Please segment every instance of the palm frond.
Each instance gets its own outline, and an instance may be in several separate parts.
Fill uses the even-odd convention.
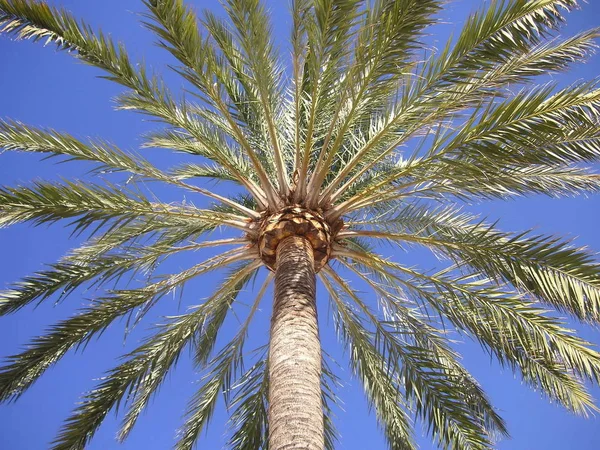
[[[87,393],[82,403],[67,421],[53,444],[53,450],[64,450],[76,448],[84,448],[111,409],[120,405],[124,398],[127,402],[133,396],[135,406],[143,406],[144,402],[139,402],[140,391],[143,398],[147,400],[144,389],[151,385],[151,392],[157,387],[152,380],[162,381],[181,353],[196,338],[202,340],[205,321],[210,325],[210,318],[223,304],[230,305],[250,278],[251,273],[257,268],[256,263],[250,263],[227,279],[218,290],[201,305],[184,315],[172,318],[168,323],[161,325],[160,331],[149,338],[140,346],[128,355],[128,359],[110,372],[95,389]],[[135,421],[136,414],[128,417]]]
[[[258,180],[251,166],[238,147],[228,142],[226,135],[210,124],[189,115],[182,120],[180,127],[188,131],[165,130],[147,135],[143,147],[150,148],[166,148],[194,155],[202,156],[216,162],[218,170],[224,171],[232,178],[242,185],[264,206],[266,202],[263,191],[255,184]]]
[[[89,184],[85,187],[83,183],[67,182],[63,184],[53,183],[36,182],[32,188],[22,187],[5,187],[0,189],[0,225],[8,226],[23,222],[32,221],[35,225],[81,216],[76,222],[78,229],[83,229],[98,221],[106,223],[111,220],[126,223],[128,219],[133,220],[141,211],[155,215],[150,202],[140,193],[127,195],[119,189]]]
[[[225,8],[235,29],[235,35],[239,43],[242,54],[241,62],[246,70],[236,70],[236,74],[250,97],[250,101],[258,103],[264,119],[276,169],[278,183],[281,195],[285,196],[289,195],[289,182],[285,158],[281,146],[280,132],[277,128],[277,118],[280,108],[282,93],[281,84],[282,70],[271,38],[272,30],[266,10],[258,1],[227,0]],[[239,52],[234,54],[234,58],[239,59]],[[222,50],[226,51],[227,47],[220,46]]]
[[[0,24],[3,33],[11,33],[22,39],[43,40],[47,43],[55,43],[60,50],[66,50],[79,59],[108,73],[107,78],[132,90],[128,96],[140,110],[168,121],[180,114],[161,80],[155,77],[149,77],[145,67],[131,62],[124,46],[113,42],[110,38],[100,32],[94,32],[90,26],[73,18],[66,10],[52,7],[47,4],[30,0],[0,0]]]
[[[217,337],[235,299],[235,295],[227,302],[223,302],[214,308],[210,315],[204,318],[202,323],[203,331],[194,343],[195,360],[200,368],[204,367],[216,344]],[[166,375],[166,371],[162,377],[158,376],[149,377],[138,386],[131,402],[129,408],[118,435],[119,440],[125,440],[135,424],[139,416],[148,403],[152,395],[158,388]],[[249,324],[266,288],[272,279],[269,275],[257,297],[255,303],[248,316],[246,323]],[[246,267],[254,270],[237,269],[240,271],[247,274],[247,278],[240,281],[240,290],[256,273],[256,263],[251,263]],[[236,293],[240,291],[236,287]]]
[[[536,65],[522,54],[528,53],[563,20],[560,12],[560,8],[571,9],[576,6],[576,1],[545,0],[532,2],[525,0],[510,2],[499,0],[468,20],[455,44],[452,37],[444,50],[427,61],[416,75],[412,77],[395,105],[371,118],[365,143],[352,153],[343,168],[331,181],[327,189],[327,195],[340,183],[345,183],[330,199],[335,200],[351,184],[393,152],[400,144],[405,142],[418,131],[429,126],[435,126],[457,112],[472,107],[478,107],[490,94],[500,96],[506,95],[499,89],[512,81],[514,77]],[[547,54],[538,51],[532,58],[538,57],[540,65],[547,60]],[[589,35],[585,46],[584,57],[593,45]],[[557,60],[562,55],[565,49],[556,49]],[[515,62],[520,56],[524,56],[519,65]]]
[[[503,163],[507,160],[501,156],[497,146],[502,145],[515,164],[561,164],[597,160],[600,154],[597,144],[600,113],[600,89],[595,89],[596,83],[582,83],[561,90],[553,94],[554,86],[549,85],[520,92],[510,99],[495,105],[479,115],[477,123],[463,130],[439,152],[447,156],[474,158],[484,156],[497,158],[498,163]],[[564,149],[559,146],[566,143]]]
[[[448,178],[444,175],[434,182],[422,184],[403,192],[383,193],[378,194],[379,199],[387,201],[404,198],[412,195],[423,198],[438,197],[442,195],[457,197],[466,201],[481,199],[506,199],[518,196],[531,196],[537,194],[541,194],[556,198],[567,196],[574,196],[580,193],[597,193],[600,189],[600,176],[588,169],[583,169],[577,166],[532,165],[525,167],[498,167],[494,169],[492,163],[484,168],[469,164],[464,161],[453,161],[448,164],[443,163],[444,169],[436,170],[437,174],[441,175],[444,170],[453,170],[452,178]],[[373,202],[373,197],[365,199],[353,206],[351,210],[358,210],[370,202],[371,206],[380,200]],[[493,173],[493,178],[489,177]]]
[[[274,161],[267,154],[271,144],[264,114],[255,87],[255,82],[247,72],[249,71],[247,58],[236,37],[236,33],[230,26],[226,19],[218,17],[210,11],[204,11],[202,21],[204,27],[216,45],[215,51],[219,52],[219,61],[229,65],[229,70],[219,77],[225,91],[233,107],[231,108],[233,117],[243,125],[248,134],[248,140],[258,149],[264,149],[257,152],[257,156],[264,161],[266,173],[273,174],[274,170]],[[220,71],[226,71],[222,67]]]
[[[544,74],[561,72],[567,70],[575,63],[587,61],[593,55],[597,49],[596,41],[599,35],[599,28],[594,28],[577,34],[569,38],[563,39],[556,38],[546,42],[542,42],[520,52],[515,52],[509,57],[505,57],[503,63],[494,70],[491,75],[497,85],[502,86],[512,83],[528,83],[535,76]]]
[[[71,318],[54,325],[43,335],[33,340],[28,349],[21,353],[8,358],[8,364],[0,370],[0,400],[5,401],[18,397],[52,365],[65,355],[68,350],[76,346],[83,345],[105,329],[118,318],[132,312],[135,308],[139,308],[141,315],[151,308],[160,298],[185,284],[189,279],[249,257],[246,253],[234,250],[220,255],[184,271],[138,289],[112,291],[106,296],[98,299],[90,306]]]
[[[187,419],[182,429],[178,440],[175,446],[176,450],[192,450],[202,430],[212,415],[219,396],[223,392],[226,404],[230,401],[233,383],[243,365],[243,349],[249,326],[267,288],[273,279],[271,273],[263,284],[246,319],[235,336],[208,365],[211,369],[205,374],[203,384],[191,400],[188,408]],[[251,431],[256,432],[264,432],[259,423]],[[260,436],[252,435],[253,439],[259,439]],[[260,414],[260,410],[254,412]],[[266,363],[262,368],[266,368]],[[258,407],[262,407],[259,402]],[[244,414],[242,410],[239,414]]]
[[[478,279],[472,276],[452,277],[447,276],[448,270],[432,275],[426,275],[372,255],[341,251],[341,255],[384,275],[392,282],[400,284],[454,324],[458,329],[469,333],[503,364],[520,371],[524,380],[573,412],[584,414],[597,408],[579,377],[584,377],[596,382],[600,374],[600,354],[590,348],[590,344],[577,337],[558,320],[547,316],[544,311],[507,289],[483,279]]]
[[[561,311],[569,312],[579,319],[597,323],[600,319],[600,270],[592,255],[583,249],[571,247],[569,243],[550,236],[534,235],[529,232],[514,234],[499,231],[468,214],[450,209],[433,210],[424,206],[411,205],[401,209],[394,214],[387,214],[377,220],[367,221],[363,225],[371,230],[357,231],[357,235],[377,237],[394,241],[421,244],[443,252],[461,264],[469,266],[493,279],[501,279],[509,282],[519,289],[532,294],[538,301],[551,305]]]
[[[385,301],[389,311],[385,320],[378,318],[351,287],[348,282],[331,270],[329,275],[370,321],[375,330],[375,342],[379,343],[380,351],[384,357],[403,381],[403,388],[408,401],[414,404],[417,415],[426,420],[427,427],[442,448],[465,449],[475,448],[479,449],[492,448],[491,437],[494,433],[506,434],[506,428],[504,423],[493,409],[481,389],[462,366],[456,361],[457,355],[447,347],[444,341],[446,337],[421,320],[403,304],[404,302],[373,282],[370,278],[356,271]]]
[[[441,5],[437,0],[420,1],[408,0],[400,1],[378,1],[372,5],[366,4],[366,12],[357,32],[357,41],[353,59],[342,82],[341,95],[326,135],[309,186],[313,202],[318,197],[319,191],[344,140],[346,131],[361,119],[368,118],[390,102],[395,96],[408,69],[407,58],[418,46],[422,30],[434,22],[434,15]],[[321,194],[325,197],[330,193],[328,189]]]
[[[526,51],[556,30],[565,21],[561,13],[574,9],[577,5],[577,0],[541,0],[537,1],[521,0],[512,1],[494,0],[490,5],[471,15],[464,25],[452,49],[446,50],[431,62],[429,71],[440,87],[446,83],[452,82],[461,83],[461,77],[482,74],[511,59],[515,52]]]
[[[444,442],[449,443],[457,430],[448,422],[461,423],[465,418],[480,425],[484,431],[471,428],[472,424],[460,427],[475,433],[476,439],[487,438],[492,439],[499,436],[509,436],[504,420],[500,417],[482,389],[469,373],[459,362],[457,353],[448,347],[447,331],[442,332],[429,323],[415,307],[408,301],[403,290],[390,285],[386,277],[372,270],[364,272],[344,262],[341,263],[367,283],[377,295],[385,320],[377,320],[375,326],[380,334],[395,346],[403,346],[402,340],[407,341],[406,350],[409,354],[415,350],[416,361],[409,356],[409,362],[404,370],[409,384],[415,387],[406,391],[417,405],[417,409],[423,417],[428,414],[438,429],[447,434]],[[451,388],[447,386],[429,387],[444,384],[449,381],[458,383]],[[444,414],[435,411],[449,411],[449,418],[444,421]],[[399,357],[392,360],[398,361],[403,359],[403,351],[398,351]],[[367,311],[368,307],[359,302],[360,308]],[[414,363],[423,357],[425,364]],[[421,392],[432,399],[427,402]],[[372,314],[367,313],[371,320],[376,319]],[[346,291],[350,288],[346,282]],[[353,298],[360,299],[353,293]],[[453,418],[456,412],[458,417]],[[439,377],[441,371],[443,376]]]
[[[336,323],[341,338],[347,346],[352,368],[356,375],[361,381],[370,404],[376,409],[378,419],[384,429],[390,448],[394,450],[407,450],[415,448],[412,436],[412,425],[408,416],[409,408],[402,400],[399,387],[401,382],[391,369],[390,363],[381,355],[373,342],[373,337],[362,322],[357,313],[350,308],[340,294],[323,274],[319,273],[320,278],[327,290],[338,314]]]
[[[503,199],[540,194],[555,198],[567,196],[574,196],[580,193],[596,193],[600,188],[600,177],[590,169],[573,164],[502,165],[500,160],[498,167],[490,160],[485,160],[483,165],[474,164],[466,159],[455,158],[438,161],[420,175],[394,181],[396,175],[405,169],[382,170],[375,175],[358,182],[349,193],[349,197],[327,212],[328,216],[333,218],[349,214],[359,214],[363,211],[388,205],[392,208],[396,202],[411,199],[440,200],[452,198],[464,201],[475,201],[483,199]]]
[[[84,160],[91,161],[101,164],[96,170],[101,173],[113,171],[127,171],[134,174],[150,174],[153,170],[149,163],[141,158],[126,154],[115,146],[104,142],[92,142],[87,145],[70,135],[52,130],[39,129],[17,122],[0,120],[0,148],[7,150],[46,153],[51,156],[65,156],[70,160]]]
[[[235,214],[215,212],[182,205],[176,206],[150,202],[144,195],[138,192],[129,192],[112,186],[106,187],[88,183],[79,183],[69,181],[63,184],[55,183],[35,182],[33,188],[21,187],[15,188],[5,187],[0,189],[0,227],[28,221],[36,224],[51,223],[65,219],[74,218],[75,231],[82,231],[96,223],[98,227],[109,223],[113,227],[127,223],[141,216],[150,217],[158,221],[163,217],[172,217],[184,221],[217,225],[226,225],[243,230],[247,228],[247,219]]]
[[[345,77],[346,61],[352,50],[351,39],[355,32],[354,28],[363,14],[361,10],[364,2],[360,0],[333,1],[325,0],[310,4],[297,2],[296,14],[302,16],[302,24],[299,32],[305,37],[305,43],[299,46],[304,49],[304,63],[301,82],[298,75],[295,87],[296,91],[294,95],[297,103],[297,121],[303,124],[305,131],[304,148],[298,150],[301,163],[297,168],[298,172],[297,198],[306,198],[308,175],[314,153],[319,151],[319,145],[325,137],[331,123],[336,121],[335,117],[340,98],[341,79]]]
[[[230,405],[234,409],[229,420],[229,425],[234,431],[228,441],[228,446],[233,450],[265,449],[267,445],[268,425],[268,382],[267,349],[263,353],[262,358],[243,374],[238,380],[234,389],[238,389],[233,398]]]
[[[553,94],[554,86],[548,85],[522,91],[508,100],[495,104],[477,116],[477,121],[470,120],[468,126],[460,130],[455,137],[440,149],[433,148],[431,153],[437,153],[432,159],[441,157],[466,158],[474,164],[483,165],[486,158],[492,159],[496,165],[511,164],[560,164],[595,161],[600,155],[598,144],[598,125],[600,118],[600,90],[595,89],[596,83],[581,83],[561,90]],[[498,149],[502,146],[503,152]]]
[[[303,123],[303,116],[301,113],[303,106],[303,83],[305,64],[307,53],[307,42],[306,15],[310,13],[311,4],[309,0],[292,0],[291,14],[292,16],[292,27],[290,39],[292,50],[292,72],[293,74],[290,88],[292,100],[288,106],[291,111],[290,130],[290,139],[294,147],[294,162],[293,166],[296,171],[294,175],[300,177],[299,171],[303,164],[303,154],[302,149],[304,148]],[[296,189],[295,196],[295,201],[298,200],[302,189]],[[299,180],[291,180],[297,184]]]
[[[167,247],[183,243],[188,243],[203,234],[214,230],[217,226],[210,224],[193,224],[174,218],[168,218],[160,221],[150,220],[142,217],[125,225],[114,227],[98,233],[82,244],[69,252],[60,262],[62,263],[83,265],[92,264],[94,260],[101,259],[110,254],[126,254],[130,249],[142,249],[144,245],[155,246],[157,251],[163,244]]]
[[[324,436],[324,446],[325,450],[335,450],[336,444],[339,440],[339,434],[335,426],[332,406],[340,404],[341,400],[336,393],[336,388],[342,386],[341,380],[336,374],[335,368],[330,365],[327,358],[328,355],[324,354],[322,358],[322,369],[321,384],[323,408]]]
[[[151,273],[161,260],[177,252],[200,249],[213,246],[243,244],[246,240],[238,239],[228,239],[209,241],[182,246],[175,246],[178,242],[206,231],[198,227],[190,227],[182,233],[169,229],[169,237],[164,236],[152,244],[136,245],[130,242],[125,249],[114,250],[125,241],[129,241],[138,237],[138,227],[124,233],[121,226],[116,241],[108,242],[113,236],[109,235],[97,240],[87,243],[73,251],[57,263],[50,265],[48,269],[26,277],[0,293],[0,316],[15,312],[36,300],[40,303],[55,294],[59,293],[59,299],[65,299],[77,288],[88,282],[94,281],[99,284],[118,279],[130,271],[132,276],[139,272]]]
[[[594,191],[598,189],[598,178],[577,167],[572,167],[567,164],[595,161],[600,157],[600,142],[598,137],[599,111],[598,94],[594,84],[584,83],[567,88],[551,95],[553,86],[544,86],[519,93],[509,100],[492,104],[482,112],[477,109],[451,140],[442,136],[435,139],[427,156],[406,162],[402,160],[388,168],[377,171],[377,176],[365,180],[357,178],[343,186],[350,190],[353,183],[360,183],[362,190],[336,208],[342,211],[358,209],[378,198],[386,201],[417,194],[422,195],[450,194],[468,198],[474,196],[505,197],[518,194],[543,193],[550,195],[567,195],[583,190]],[[339,189],[334,196],[343,195]]]
[[[156,117],[178,128],[198,130],[197,121],[188,115],[186,105],[178,106],[172,99],[163,82],[155,76],[149,77],[143,65],[131,63],[123,45],[115,43],[101,32],[95,33],[85,23],[76,21],[67,11],[54,8],[42,3],[26,0],[9,1],[3,0],[0,3],[0,23],[3,32],[16,34],[20,38],[37,40],[44,39],[57,45],[59,49],[66,50],[87,63],[109,72],[107,78],[128,88],[132,91],[119,97],[118,102],[122,108],[139,110]],[[222,153],[205,146],[203,150],[212,159],[230,169],[235,164],[223,157]],[[257,199],[261,198],[261,189],[235,171],[240,180]],[[205,135],[196,136],[200,141]]]
[[[101,163],[103,165],[96,170],[101,173],[113,171],[126,171],[150,180],[159,181],[185,188],[227,204],[235,208],[240,212],[251,217],[259,217],[257,213],[233,202],[226,198],[202,188],[195,186],[189,185],[164,173],[147,161],[138,156],[128,155],[113,145],[101,142],[93,142],[87,145],[67,134],[59,133],[53,130],[40,130],[15,122],[0,121],[0,148],[31,152],[49,153],[53,156],[62,155],[70,156],[74,160],[88,160]]]
[[[55,43],[59,49],[70,51],[86,62],[99,68],[109,73],[108,78],[135,91],[141,96],[150,98],[154,96],[155,80],[151,80],[146,77],[145,71],[138,70],[129,60],[124,47],[120,44],[114,44],[110,39],[100,32],[94,33],[90,27],[84,23],[76,21],[66,10],[52,7],[45,3],[28,0],[0,0],[0,25],[2,25],[2,32],[14,34],[21,39],[43,40],[47,43]]]
[[[239,184],[239,180],[226,169],[215,165],[187,163],[171,169],[169,175],[177,179],[183,180],[193,178],[207,178],[217,182],[222,181],[228,181]]]
[[[146,2],[150,12],[149,18],[155,22],[146,25],[161,38],[161,45],[180,61],[184,66],[179,72],[201,92],[203,100],[209,102],[223,117],[232,131],[232,137],[239,143],[245,154],[250,160],[268,200],[270,206],[277,206],[278,202],[275,189],[264,168],[263,163],[250,143],[240,123],[235,120],[230,107],[226,102],[220,88],[223,84],[223,78],[232,76],[223,67],[211,43],[203,39],[198,28],[198,20],[195,14],[183,4],[182,0],[163,0],[153,3]],[[225,80],[229,85],[232,81]]]

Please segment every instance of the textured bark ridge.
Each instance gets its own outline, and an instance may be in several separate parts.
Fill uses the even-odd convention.
[[[313,211],[298,205],[291,205],[274,214],[263,219],[260,229],[258,243],[258,247],[261,258],[271,270],[275,270],[277,248],[280,242],[291,236],[302,236],[312,245],[315,268],[316,273],[326,264],[331,255],[331,242],[335,235],[344,224],[339,220],[333,224],[328,223],[318,211]]]
[[[299,449],[322,450],[324,446],[322,401],[321,396],[321,352],[317,320],[315,278],[313,249],[311,244],[305,237],[291,236],[282,240],[277,247],[277,268],[275,276],[275,298],[273,310],[269,356],[269,450],[284,450]]]

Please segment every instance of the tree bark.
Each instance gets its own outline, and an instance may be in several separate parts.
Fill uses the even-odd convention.
[[[269,450],[307,449],[314,450],[324,450],[323,415],[321,393],[321,350],[318,329],[316,303],[316,287],[313,250],[309,242],[304,237],[292,236],[281,241],[277,247],[275,283],[275,295],[271,325],[269,356]]]

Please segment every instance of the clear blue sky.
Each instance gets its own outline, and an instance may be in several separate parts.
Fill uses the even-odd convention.
[[[114,112],[112,99],[121,91],[120,87],[95,77],[99,72],[50,47],[24,42],[16,42],[3,36],[0,40],[0,117],[17,119],[32,125],[47,126],[70,132],[79,137],[101,136],[126,149],[136,149],[141,141],[139,135],[158,126],[135,113]],[[118,356],[135,347],[150,325],[160,321],[161,315],[172,314],[200,301],[215,283],[211,278],[197,281],[187,286],[178,309],[178,299],[165,298],[144,324],[135,329],[127,339],[123,339],[124,322],[115,324],[99,339],[91,343],[84,352],[71,352],[14,404],[0,406],[0,450],[41,450],[46,448],[82,393],[94,386],[94,379],[116,364]],[[466,365],[477,377],[507,420],[513,438],[498,445],[501,450],[595,450],[600,448],[600,420],[574,417],[526,388],[508,371],[503,371],[470,342],[460,347]],[[491,202],[468,206],[493,220],[500,219],[500,226],[507,230],[534,228],[541,232],[576,237],[578,244],[600,251],[600,238],[597,231],[600,217],[600,195],[589,198],[563,199],[533,198],[507,202]],[[185,355],[164,385],[126,443],[120,446],[113,440],[120,420],[111,414],[93,441],[89,449],[170,449],[188,398],[193,394],[199,377]],[[35,228],[26,225],[0,230],[0,286],[4,286],[58,259],[81,239],[68,239],[70,231],[58,225]],[[131,0],[63,0],[56,2],[128,45],[133,60],[142,59],[161,71],[169,58],[152,44],[153,38],[139,23],[138,13],[143,10],[142,2]],[[384,449],[385,445],[377,428],[374,416],[367,408],[359,386],[350,377],[343,354],[335,340],[332,321],[327,318],[327,299],[321,288],[319,300],[323,342],[326,350],[339,360],[345,385],[338,391],[344,402],[343,411],[337,411],[336,423],[341,434],[340,449]],[[27,308],[12,316],[0,318],[0,356],[14,354],[52,323],[71,314],[94,295],[94,291],[79,291],[55,308],[51,299],[37,309]],[[0,153],[0,185],[14,185],[36,179],[56,179],[69,176],[88,179],[89,166],[82,163],[56,165],[32,155]],[[592,0],[579,11],[569,15],[565,35],[600,25],[600,1]],[[197,448],[218,449],[224,444],[226,412],[221,405],[211,423],[210,432]],[[284,55],[290,21],[285,2],[271,1],[276,41],[281,43]],[[446,23],[458,24],[481,2],[476,0],[451,0],[442,17]],[[600,58],[596,57],[587,64],[574,67],[570,74],[555,78],[562,84],[597,76],[600,68]],[[265,340],[271,302],[265,301],[252,332],[252,340],[259,344]],[[156,150],[144,154],[161,166],[187,159]],[[434,267],[435,260],[425,259],[420,252],[398,256],[420,267]],[[194,263],[203,255],[196,254],[171,262],[163,271],[170,272]],[[431,42],[443,42],[452,25],[432,29]],[[578,326],[585,338],[600,344],[600,332]],[[156,194],[169,201],[183,200],[173,192],[158,189]],[[198,6],[220,11],[218,1],[193,1]],[[418,437],[422,449],[434,448],[427,437]],[[169,75],[168,80],[175,89],[182,85],[176,77]],[[230,331],[236,329],[234,320],[228,323]],[[203,199],[185,198],[201,205]],[[592,391],[600,399],[600,389]]]

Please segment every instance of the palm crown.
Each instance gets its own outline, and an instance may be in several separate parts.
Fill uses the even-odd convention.
[[[539,193],[557,196],[597,191],[599,177],[581,164],[600,158],[600,92],[594,83],[580,83],[561,90],[529,84],[535,76],[562,70],[590,55],[599,31],[587,31],[567,39],[551,39],[563,20],[561,14],[577,6],[575,0],[529,0],[495,1],[469,18],[458,35],[441,50],[423,59],[421,37],[444,2],[433,0],[372,1],[294,0],[292,9],[291,64],[284,67],[271,39],[268,14],[256,0],[226,0],[227,21],[207,11],[200,18],[180,0],[148,0],[145,25],[155,32],[161,45],[180,62],[175,70],[188,81],[195,100],[176,100],[158,75],[131,61],[123,47],[59,9],[28,0],[0,0],[0,22],[5,33],[50,42],[106,72],[106,77],[127,88],[117,101],[119,108],[143,112],[167,125],[146,138],[144,147],[166,147],[198,157],[194,162],[164,171],[137,155],[100,140],[84,142],[70,135],[6,120],[0,123],[0,148],[44,153],[97,163],[99,171],[131,173],[127,187],[110,183],[46,182],[0,189],[0,226],[30,221],[36,224],[70,219],[77,231],[89,232],[90,239],[44,271],[26,278],[0,294],[0,314],[10,314],[33,302],[71,291],[87,283],[105,283],[125,275],[151,272],[170,255],[211,247],[234,246],[181,272],[150,279],[143,287],[108,289],[80,313],[53,326],[21,353],[10,357],[0,372],[0,400],[14,400],[69,350],[97,336],[114,321],[135,311],[140,318],[163,297],[198,276],[231,267],[218,289],[201,304],[163,324],[85,396],[54,442],[54,449],[83,449],[110,410],[124,401],[128,406],[118,438],[124,439],[184,349],[192,347],[196,365],[208,374],[191,402],[176,448],[192,448],[209,419],[222,392],[233,409],[230,448],[263,448],[278,419],[276,350],[269,349],[245,372],[242,363],[248,326],[269,283],[275,279],[292,293],[276,298],[271,337],[280,340],[275,312],[299,290],[289,278],[295,266],[310,280],[317,276],[329,294],[338,334],[393,449],[414,449],[411,415],[423,419],[441,448],[491,449],[495,438],[508,430],[473,377],[464,369],[446,335],[448,327],[474,338],[503,365],[519,373],[526,383],[577,414],[596,409],[584,382],[600,382],[600,354],[546,312],[550,307],[585,322],[600,323],[600,268],[588,253],[552,236],[506,233],[459,209],[462,201]],[[264,265],[270,270],[236,336],[220,350],[215,340],[236,298]],[[424,246],[450,264],[436,273],[419,271],[376,252],[378,243]],[[214,204],[205,210],[186,203],[161,203],[135,184],[149,179],[210,198]],[[311,357],[318,359],[316,411],[329,410],[332,371],[321,363],[318,345]],[[315,425],[322,434],[308,448],[333,448],[336,433],[327,413]],[[234,196],[203,187],[201,177],[236,183],[244,193]],[[294,241],[302,251],[295,259],[286,261],[282,244]],[[230,227],[237,235],[217,240],[206,237],[218,227]],[[351,281],[369,287],[377,302],[368,302]],[[284,448],[271,436],[270,449]],[[528,86],[515,94],[507,86]],[[314,300],[314,290],[301,294]]]

